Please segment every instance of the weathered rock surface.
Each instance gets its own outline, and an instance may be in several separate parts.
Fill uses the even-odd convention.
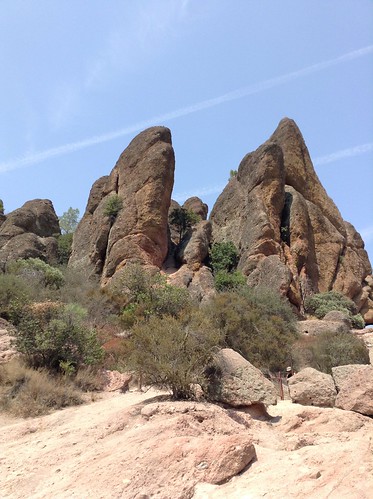
[[[278,290],[303,312],[305,298],[312,293],[333,290],[340,291],[354,301],[368,323],[373,320],[373,293],[369,278],[372,270],[362,239],[351,224],[344,222],[337,208],[319,181],[303,138],[294,121],[285,118],[269,140],[255,151],[245,156],[239,167],[237,175],[231,179],[213,208],[210,219],[213,227],[213,238],[215,242],[232,241],[240,252],[239,269],[247,276],[250,285],[265,285]]]
[[[338,392],[335,404],[336,407],[346,410],[354,411],[369,416],[373,416],[373,365],[347,365],[332,368],[332,373]]]
[[[211,232],[212,230],[210,221],[203,220],[190,229],[188,233],[181,243],[176,253],[176,258],[179,263],[192,265],[195,264],[202,264],[206,259],[209,253],[209,248],[211,237]]]
[[[214,365],[217,370],[211,386],[211,394],[214,400],[227,404],[234,407],[243,406],[263,405],[266,406],[276,404],[277,398],[275,387],[260,371],[238,353],[231,349],[223,349],[215,356]]]
[[[7,215],[0,228],[0,270],[4,270],[8,262],[22,258],[39,258],[49,263],[55,263],[57,260],[57,241],[54,236],[60,234],[59,222],[51,201],[47,200],[36,199],[25,203],[21,208],[15,210]]]
[[[12,343],[14,339],[13,331],[14,327],[9,323],[3,319],[0,318],[0,363],[7,362],[11,360],[14,357],[18,355],[18,353],[15,349]]]
[[[80,267],[89,274],[101,274],[103,285],[128,262],[134,262],[161,267],[168,250],[168,225],[167,220],[174,175],[174,152],[172,147],[170,130],[164,127],[152,127],[137,135],[121,155],[111,174],[96,181],[92,188],[85,213],[75,233],[69,267]],[[115,217],[105,216],[108,201],[111,196],[119,196],[123,206]]]
[[[336,388],[332,376],[318,371],[312,368],[308,367],[291,377],[288,381],[290,396],[293,402],[303,405],[309,405],[321,407],[334,407],[334,404],[337,394]]]
[[[341,333],[350,331],[350,326],[346,322],[338,320],[339,321],[311,319],[313,320],[306,320],[297,322],[297,328],[300,333],[307,334],[311,336],[316,336],[325,333],[329,332],[334,333]]]
[[[253,497],[311,499],[353,497],[370,499],[373,487],[372,436],[373,424],[372,419],[353,412],[326,408],[306,407],[283,400],[268,409],[273,419],[264,421],[252,418],[242,410],[225,409],[205,403],[160,402],[159,394],[151,390],[146,393],[104,394],[105,398],[94,403],[66,409],[47,416],[24,420],[7,418],[0,414],[0,488],[2,498],[22,499],[26,497],[48,498],[53,497],[135,498],[176,499],[219,499]],[[255,446],[255,458],[250,461],[253,454],[252,441]]]
[[[199,302],[208,301],[215,293],[214,279],[211,271],[208,267],[197,264],[191,266],[183,265],[177,270],[167,276],[167,279],[169,283],[175,286],[183,288],[187,288],[191,295],[193,297]]]
[[[191,211],[201,218],[201,220],[205,220],[207,219],[208,209],[208,205],[202,201],[199,197],[194,196],[194,197],[189,198],[184,202],[183,207],[185,209]]]
[[[109,392],[116,391],[124,392],[129,389],[129,385],[133,377],[131,373],[122,373],[118,371],[112,370],[105,370],[102,372],[103,382],[103,391]]]

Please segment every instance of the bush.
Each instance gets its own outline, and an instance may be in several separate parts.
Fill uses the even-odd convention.
[[[10,321],[14,315],[16,310],[21,310],[23,306],[31,300],[32,291],[28,285],[21,279],[17,275],[5,274],[0,273],[0,316]]]
[[[139,264],[127,264],[121,276],[111,288],[109,292],[114,299],[119,303],[125,304],[121,315],[124,327],[131,327],[137,320],[147,318],[153,315],[160,317],[166,315],[176,317],[181,313],[189,309],[192,305],[192,300],[187,290],[183,288],[179,288],[168,284],[165,277],[158,273],[154,274],[147,272]]]
[[[236,248],[232,242],[222,242],[213,244],[210,253],[210,258],[211,264],[214,274],[215,274],[221,271],[227,272],[231,272],[235,270],[237,266],[239,260],[239,256],[238,252]]]
[[[4,205],[2,200],[0,198],[0,215],[4,215]]]
[[[54,289],[59,289],[64,282],[64,277],[61,271],[58,269],[37,258],[31,258],[29,259],[19,259],[8,264],[7,268],[7,272],[12,274],[17,275],[26,280],[29,280],[37,284]]]
[[[46,370],[34,370],[27,367],[17,360],[14,360],[6,364],[0,365],[0,409],[9,413],[15,416],[26,417],[33,417],[49,413],[50,411],[73,405],[77,405],[83,402],[81,396],[65,378],[51,376]]]
[[[57,240],[58,248],[58,263],[61,265],[67,265],[68,262],[71,255],[73,238],[73,234],[71,233],[66,233],[58,236]]]
[[[124,205],[123,204],[121,198],[116,194],[111,194],[113,195],[110,195],[106,202],[104,209],[104,216],[105,216],[109,217],[113,222]]]
[[[130,367],[144,375],[147,382],[170,390],[174,399],[193,399],[195,396],[192,384],[198,384],[204,387],[207,382],[206,373],[206,367],[212,359],[213,349],[219,344],[220,334],[206,317],[200,314],[194,314],[185,321],[168,316],[160,317],[153,317],[134,326],[131,337],[128,341],[128,347],[130,352]]]
[[[223,270],[217,272],[214,276],[215,287],[217,291],[221,292],[224,291],[228,291],[236,289],[241,287],[246,284],[246,279],[244,275],[239,271],[228,272]]]
[[[302,345],[298,345],[295,360],[299,367],[312,367],[320,371],[331,374],[333,367],[351,364],[370,364],[368,349],[363,341],[349,332],[338,333],[332,332],[325,332],[313,338]],[[303,365],[299,366],[299,359],[303,361]]]
[[[329,312],[335,310],[343,312],[350,318],[354,328],[364,328],[365,323],[361,315],[355,313],[357,312],[355,303],[345,296],[338,292],[332,291],[315,294],[307,299],[305,303],[305,311],[321,319]]]
[[[103,359],[103,351],[99,345],[95,331],[87,327],[83,322],[85,311],[80,306],[52,304],[36,311],[32,306],[24,308],[18,322],[15,343],[16,349],[24,355],[29,365],[36,367],[43,367],[57,371],[76,370],[82,365],[89,365],[96,364]]]
[[[227,292],[216,295],[205,308],[205,312],[211,319],[216,328],[221,331],[224,339],[222,346],[231,348],[238,352],[255,366],[265,371],[273,371],[283,370],[290,362],[292,345],[297,338],[295,318],[287,302],[278,295],[270,290],[262,291],[251,290],[247,288],[234,292]]]

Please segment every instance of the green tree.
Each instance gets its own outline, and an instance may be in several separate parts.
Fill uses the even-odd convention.
[[[200,217],[191,210],[188,210],[182,207],[178,208],[175,208],[171,213],[169,218],[170,224],[175,226],[179,234],[179,245],[188,230],[188,229],[200,221]]]
[[[67,211],[63,213],[63,215],[59,217],[59,224],[63,235],[64,234],[70,234],[74,233],[78,225],[80,212],[78,208],[74,209],[71,206]]]
[[[2,200],[0,198],[0,215],[4,215],[4,205]]]

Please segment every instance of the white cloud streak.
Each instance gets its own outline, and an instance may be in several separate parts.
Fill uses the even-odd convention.
[[[314,165],[317,166],[323,165],[337,161],[344,158],[353,157],[373,151],[373,143],[366,143],[349,148],[345,149],[323,156],[315,158],[313,162]]]
[[[115,131],[99,135],[83,140],[67,144],[53,148],[37,153],[29,154],[10,160],[6,162],[0,163],[0,173],[6,172],[40,163],[51,158],[68,154],[124,136],[137,132],[147,127],[157,124],[162,123],[185,116],[232,101],[244,98],[290,82],[302,77],[321,71],[328,68],[360,58],[373,53],[373,44],[345,54],[339,57],[312,65],[290,73],[283,75],[232,91],[216,97],[154,117]]]

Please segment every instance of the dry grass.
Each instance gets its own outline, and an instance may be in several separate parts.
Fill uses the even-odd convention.
[[[0,366],[0,410],[19,417],[33,417],[47,414],[53,410],[83,403],[83,399],[81,395],[73,386],[69,381],[61,377],[57,377],[51,376],[46,370],[36,370],[28,368],[18,360],[14,360],[6,364]]]

